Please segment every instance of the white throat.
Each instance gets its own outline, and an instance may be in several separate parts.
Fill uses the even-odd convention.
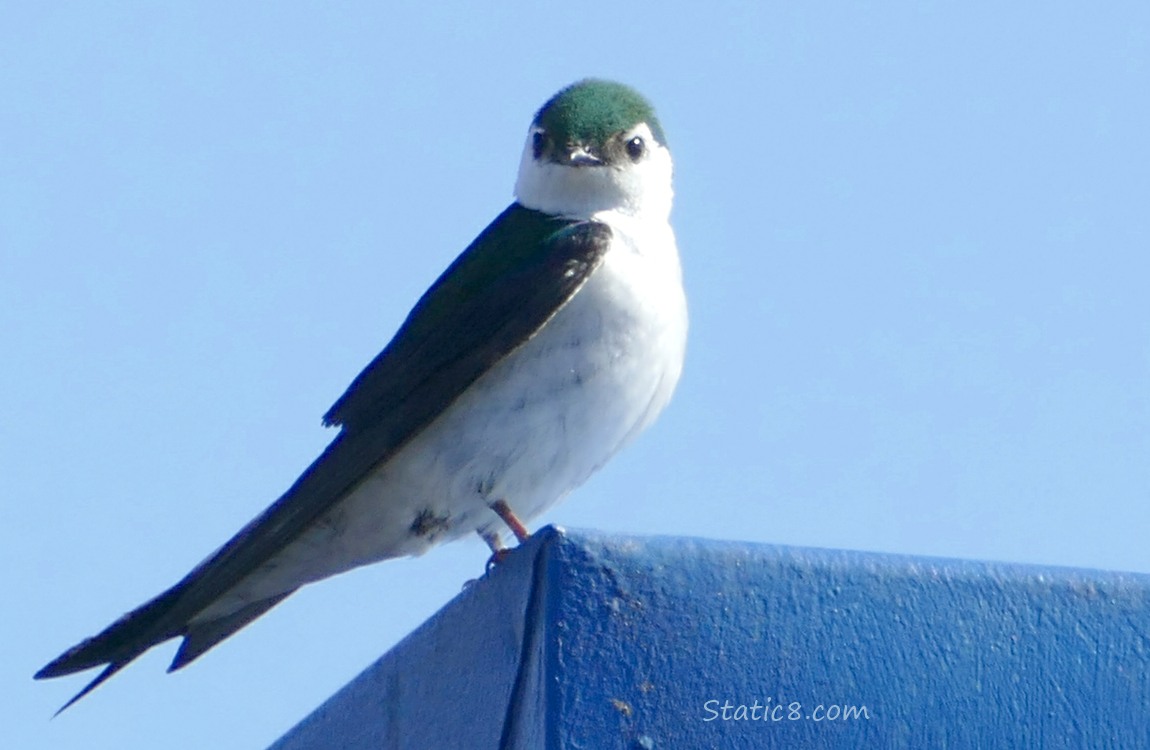
[[[648,220],[668,221],[673,195],[672,182],[673,166],[669,151],[657,142],[646,124],[641,124],[634,129],[634,134],[642,136],[648,145],[648,150],[638,162],[615,165],[577,167],[558,164],[546,159],[535,160],[533,150],[533,130],[529,133],[522,157],[515,189],[516,198],[521,205],[549,214],[578,218],[590,218],[593,214],[610,211]]]

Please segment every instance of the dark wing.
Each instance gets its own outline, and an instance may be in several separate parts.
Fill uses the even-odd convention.
[[[189,626],[189,620],[287,546],[380,464],[390,458],[492,366],[533,336],[580,288],[600,265],[612,237],[606,224],[555,218],[513,204],[486,229],[420,299],[390,344],[362,372],[324,418],[326,423],[343,425],[341,433],[278,500],[172,588],[116,621],[101,633],[77,645],[40,670],[35,678],[56,677],[102,665],[108,665],[67,707],[152,646],[180,635],[185,639],[171,669],[180,668],[275,605],[288,594],[253,604],[226,618]]]
[[[532,335],[562,306],[596,268],[610,241],[610,230],[605,224],[557,218],[512,204],[453,263],[418,302],[390,344],[358,376],[324,416],[324,424],[354,431],[371,425],[405,402],[427,379],[449,373],[451,400],[497,361]]]

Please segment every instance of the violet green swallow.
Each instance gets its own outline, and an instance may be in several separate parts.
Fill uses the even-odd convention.
[[[559,91],[535,114],[521,158],[513,202],[467,248],[420,299],[389,344],[351,384],[323,418],[341,431],[284,495],[171,588],[61,655],[35,675],[49,679],[103,665],[103,669],[64,709],[153,646],[179,636],[183,640],[168,671],[183,667],[308,583],[383,559],[421,554],[436,544],[476,532],[497,552],[506,528],[521,541],[527,534],[523,523],[537,517],[582,483],[655,419],[667,404],[680,376],[686,344],[687,314],[676,242],[669,221],[672,202],[672,159],[651,105],[630,87],[602,80],[584,80]]]

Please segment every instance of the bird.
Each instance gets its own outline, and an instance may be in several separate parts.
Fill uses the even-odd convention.
[[[63,653],[36,673],[35,679],[55,678],[102,666],[102,670],[59,710],[67,709],[153,646],[182,637],[168,672],[186,666],[305,585],[363,565],[423,553],[437,544],[477,533],[496,555],[505,554],[508,531],[521,544],[528,536],[527,524],[574,490],[656,419],[671,399],[685,360],[688,319],[679,253],[671,222],[673,165],[664,132],[650,102],[629,85],[590,77],[559,90],[534,114],[520,159],[512,203],[479,234],[420,298],[393,337],[324,415],[323,423],[340,431],[281,497],[170,588]]]

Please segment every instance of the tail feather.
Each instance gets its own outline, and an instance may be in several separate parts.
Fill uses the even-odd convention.
[[[118,619],[98,634],[70,648],[35,674],[36,679],[52,678],[71,674],[106,664],[111,665],[125,665],[153,646],[180,635],[180,629],[162,628],[164,616],[174,601],[177,593],[174,588],[167,591]],[[103,680],[98,678],[96,684]]]
[[[184,639],[169,670],[173,671],[187,664],[264,613],[292,592],[286,592],[271,598],[255,602],[228,616],[201,623],[172,623],[171,611],[181,592],[180,584],[120,618],[98,634],[69,649],[37,672],[34,679],[61,677],[100,666],[105,667],[94,679],[57,711],[57,716],[152,647],[181,635]]]
[[[53,714],[53,718],[60,714],[108,679],[133,660],[135,656],[125,660],[110,663],[90,682],[86,686],[63,705]],[[41,675],[37,673],[37,679]]]
[[[169,672],[182,668],[225,639],[229,637],[294,592],[292,590],[273,597],[255,602],[228,616],[206,622],[189,625],[183,633],[184,638],[177,653],[168,669]]]
[[[173,593],[169,590],[142,606],[118,619],[103,631],[73,647],[34,674],[36,679],[52,678],[71,674],[106,664],[100,673],[56,712],[57,716],[89,693],[151,647],[177,636],[179,632],[167,632],[156,627],[170,606]]]

